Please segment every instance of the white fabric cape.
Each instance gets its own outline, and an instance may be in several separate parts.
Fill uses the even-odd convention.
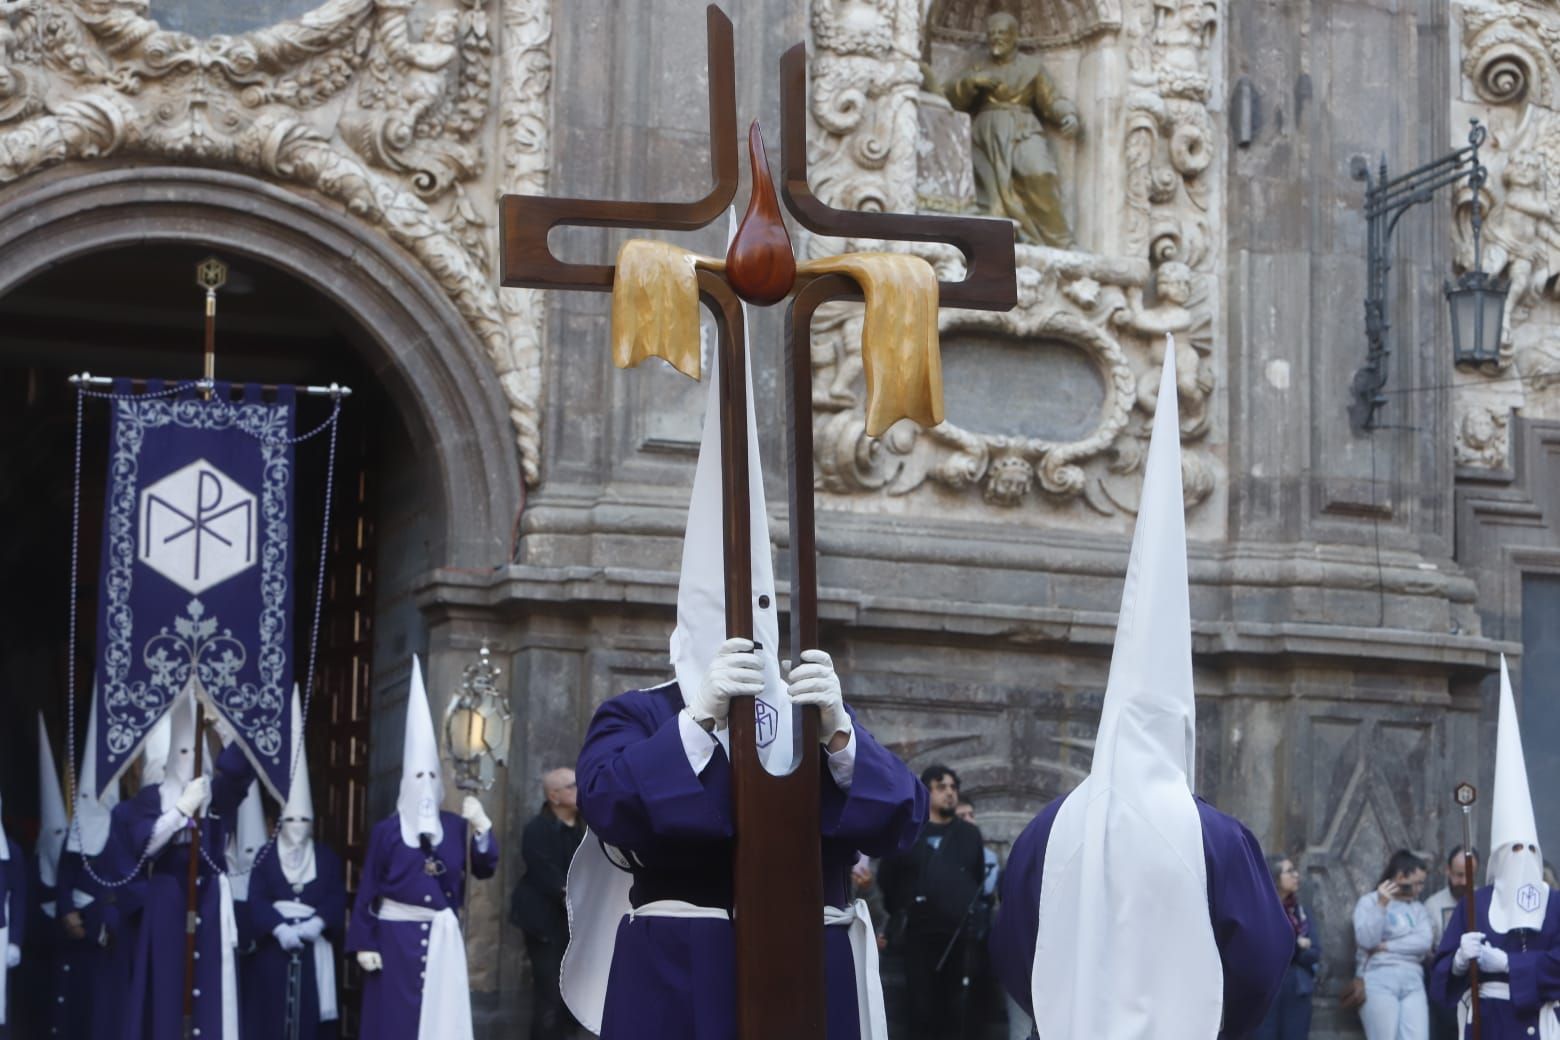
[[[1494,786],[1491,814],[1491,848],[1486,877],[1493,887],[1488,914],[1492,930],[1503,934],[1514,929],[1540,929],[1545,919],[1550,891],[1543,879],[1543,865],[1521,739],[1520,729],[1506,660],[1502,654]],[[1512,852],[1512,846],[1519,843],[1526,846],[1521,853]]]
[[[101,799],[96,797],[96,738],[98,722],[98,697],[94,689],[84,749],[77,786],[74,812],[66,846],[67,851],[77,852],[89,857],[99,855],[106,844],[110,824],[111,810],[119,801],[118,783],[111,784]]]
[[[671,661],[684,701],[699,688],[718,647],[726,639],[719,383],[719,348],[705,367],[708,384],[705,416],[690,502],[678,592],[677,622],[669,644]],[[571,863],[565,890],[571,938],[563,959],[560,980],[563,998],[577,1020],[593,1032],[599,1032],[618,924],[630,908],[631,876],[608,859],[595,835],[587,831]],[[784,773],[795,757],[793,712],[779,668],[777,602],[754,399],[750,350],[745,349],[749,486],[751,527],[754,640],[761,645],[766,687],[755,708],[761,713],[761,760],[771,772]],[[728,244],[738,225],[733,212],[728,221]]]
[[[404,726],[402,772],[397,807],[403,843],[411,848],[420,848],[419,834],[428,833],[435,847],[442,841],[443,833],[440,806],[443,794],[438,744],[435,734],[418,656],[414,653]],[[421,779],[415,775],[419,772],[426,774]]]
[[[1223,972],[1208,910],[1208,884],[1200,817],[1192,792],[1195,717],[1174,343],[1168,342],[1109,677],[1090,775],[1066,799],[1057,814],[1046,849],[1032,981],[1036,1026],[1040,1040],[1174,1040],[1216,1037],[1222,1020]]]

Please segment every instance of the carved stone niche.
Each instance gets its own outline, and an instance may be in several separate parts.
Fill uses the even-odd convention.
[[[814,353],[820,488],[831,495],[830,507],[876,512],[931,506],[933,513],[974,518],[1027,504],[1034,522],[1098,530],[1101,515],[1115,517],[1121,530],[1134,512],[1167,332],[1176,337],[1187,498],[1192,507],[1216,493],[1223,437],[1213,393],[1223,370],[1212,318],[1217,309],[1219,158],[1209,102],[1215,91],[1220,4],[1205,0],[931,0],[813,0],[812,178],[820,197],[838,206],[968,213],[976,209],[970,117],[923,87],[922,63],[937,83],[949,82],[987,56],[987,17],[999,9],[1019,19],[1019,53],[1039,62],[1082,124],[1077,137],[1047,134],[1074,240],[1070,248],[1018,244],[1019,306],[1011,315],[944,314],[947,422],[926,433],[899,426],[878,440],[865,437],[857,309],[839,306],[818,315]],[[945,279],[963,277],[962,256],[943,246],[914,245]],[[1217,537],[1220,520],[1213,514],[1193,526],[1200,536]],[[821,248],[872,248],[872,243],[826,243]]]

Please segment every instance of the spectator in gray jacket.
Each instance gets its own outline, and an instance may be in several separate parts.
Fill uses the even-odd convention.
[[[1392,855],[1375,890],[1362,894],[1353,911],[1353,924],[1367,998],[1359,1013],[1368,1040],[1428,1040],[1428,1008],[1422,963],[1432,950],[1433,925],[1428,910],[1417,900],[1427,874],[1424,861],[1405,849]]]

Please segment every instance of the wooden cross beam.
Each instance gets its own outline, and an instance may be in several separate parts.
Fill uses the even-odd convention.
[[[722,271],[701,264],[696,274],[700,301],[713,315],[718,333],[727,635],[753,638],[743,301],[765,306],[790,298],[785,346],[791,573],[791,659],[818,645],[810,328],[814,310],[829,300],[861,300],[865,288],[851,274],[798,272],[773,196],[761,135],[755,122],[749,136],[755,198]],[[794,1040],[825,1035],[819,787],[818,712],[803,711],[800,760],[786,776],[771,775],[759,761],[752,698],[738,698],[730,713],[735,828],[734,905],[738,1023],[741,1040]],[[562,262],[551,253],[547,236],[555,226],[584,226],[685,231],[707,227],[731,204],[738,180],[732,24],[713,3],[708,8],[711,187],[703,199],[688,203],[621,202],[512,195],[501,200],[501,282],[507,287],[612,291],[616,267]],[[1016,303],[1013,227],[1004,220],[840,211],[815,198],[808,184],[806,164],[806,51],[798,44],[782,57],[782,196],[795,221],[819,235],[893,242],[944,242],[958,247],[967,261],[963,280],[937,283],[941,304],[1006,311]]]

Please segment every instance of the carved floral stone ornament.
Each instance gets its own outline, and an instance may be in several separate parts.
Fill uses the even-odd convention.
[[[495,55],[486,0],[330,0],[297,19],[239,35],[204,38],[165,30],[149,16],[147,0],[5,0],[0,3],[0,187],[55,164],[111,158],[144,158],[236,168],[317,193],[385,233],[422,263],[487,350],[508,402],[528,483],[538,479],[539,304],[528,294],[514,294],[501,309],[488,262],[494,200],[468,192],[483,176]],[[501,188],[529,187],[545,176],[549,19],[545,0],[499,0],[506,35],[500,117],[506,163]]]
[[[1490,124],[1489,179],[1484,189],[1483,270],[1510,283],[1499,361],[1481,373],[1458,373],[1456,395],[1455,455],[1459,465],[1499,469],[1509,464],[1508,416],[1514,411],[1533,419],[1560,419],[1560,289],[1555,281],[1560,272],[1560,6],[1550,2],[1498,3],[1462,1],[1452,5],[1461,84],[1451,109],[1454,130],[1476,116]],[[1465,190],[1458,200],[1454,245],[1457,265],[1464,270],[1472,266],[1471,198]]]
[[[1220,3],[1199,0],[812,0],[814,51],[810,158],[816,192],[835,206],[979,213],[976,187],[984,148],[1036,148],[1034,134],[1016,146],[970,122],[969,86],[1002,60],[990,15],[1008,15],[1017,32],[1017,63],[1043,74],[1035,93],[1003,100],[1034,106],[1065,212],[1053,239],[1066,246],[1019,244],[1019,307],[1005,315],[952,312],[943,316],[944,365],[986,366],[1005,373],[982,406],[950,400],[948,422],[928,431],[895,428],[876,440],[863,433],[858,311],[845,306],[821,309],[815,322],[814,393],[819,486],[850,509],[859,495],[911,496],[937,489],[971,495],[986,509],[1041,505],[1046,521],[1089,525],[1089,515],[1125,516],[1133,513],[1166,332],[1176,336],[1189,508],[1217,491],[1224,430],[1212,394],[1223,368],[1216,339],[1220,141],[1208,106],[1215,90]],[[959,276],[961,259],[950,250],[912,245],[946,278]],[[1032,152],[1029,159],[997,155],[994,161],[1044,173],[1047,159]]]

